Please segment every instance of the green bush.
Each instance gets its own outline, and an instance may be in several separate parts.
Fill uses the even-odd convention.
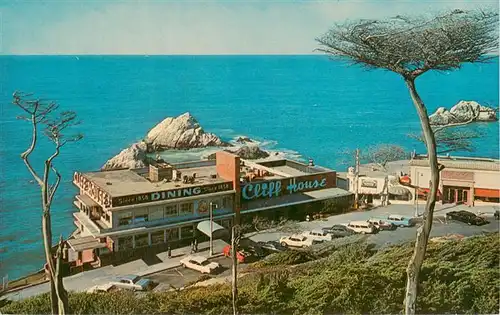
[[[310,253],[301,251],[292,251],[273,255],[270,259],[253,266],[239,281],[239,307],[241,313],[292,314],[373,313],[377,314],[402,313],[406,279],[406,266],[413,250],[412,243],[387,248],[377,252],[368,244],[359,242],[339,247],[325,257],[319,259]],[[498,297],[500,293],[500,272],[499,267],[500,241],[496,233],[458,241],[428,244],[428,254],[421,271],[417,313],[498,313]],[[70,312],[77,314],[157,314],[161,313],[176,314],[224,314],[232,312],[231,287],[228,283],[205,287],[196,287],[174,292],[152,293],[139,297],[129,292],[102,293],[98,294],[70,293]],[[50,310],[49,298],[47,294],[17,302],[9,303],[1,308],[2,313],[48,314]]]

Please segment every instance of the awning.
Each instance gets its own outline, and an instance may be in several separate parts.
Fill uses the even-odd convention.
[[[106,247],[106,243],[102,243],[97,239],[91,236],[87,236],[89,237],[86,237],[70,239],[67,241],[68,245],[76,252],[80,252],[84,250],[94,249],[98,248],[102,248]]]
[[[421,195],[425,195],[430,193],[430,189],[428,188],[418,188],[418,194]],[[437,196],[441,197],[442,195],[441,191],[439,190],[438,189]]]
[[[215,239],[224,237],[229,235],[229,231],[215,222],[212,222],[212,228],[213,238]],[[210,220],[206,220],[208,221],[203,221],[199,223],[198,222],[197,229],[203,233],[208,236],[210,236]]]
[[[278,197],[263,199],[259,199],[247,202],[243,202],[241,208],[241,213],[247,213],[260,211],[275,208],[298,205],[317,201],[328,200],[332,200],[337,198],[346,197],[353,195],[351,192],[338,188],[330,188],[328,189],[324,189],[301,193],[283,195]]]
[[[388,190],[389,194],[403,196],[403,195],[407,195],[411,194],[410,192],[407,188],[400,186],[391,186],[387,188],[389,189]]]

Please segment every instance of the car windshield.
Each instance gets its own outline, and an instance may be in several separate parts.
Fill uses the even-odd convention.
[[[200,265],[205,266],[210,264],[210,261],[206,260],[202,262],[201,261]]]

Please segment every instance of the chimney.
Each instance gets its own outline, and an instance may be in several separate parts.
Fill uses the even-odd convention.
[[[158,161],[160,162],[154,162],[149,165],[149,177],[150,181],[155,182],[157,182],[165,180],[169,181],[173,179],[173,173],[174,169],[173,169],[172,165],[169,164],[163,161]]]

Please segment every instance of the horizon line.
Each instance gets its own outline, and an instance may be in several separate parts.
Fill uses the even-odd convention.
[[[134,53],[117,54],[105,53],[84,53],[66,54],[68,53],[60,54],[38,54],[0,54],[0,56],[308,56],[325,55],[320,53],[260,53],[254,54],[250,53],[246,54],[232,54],[228,53],[214,54],[176,54],[178,53],[171,54],[167,54],[155,53],[151,54],[145,53],[138,54]]]

